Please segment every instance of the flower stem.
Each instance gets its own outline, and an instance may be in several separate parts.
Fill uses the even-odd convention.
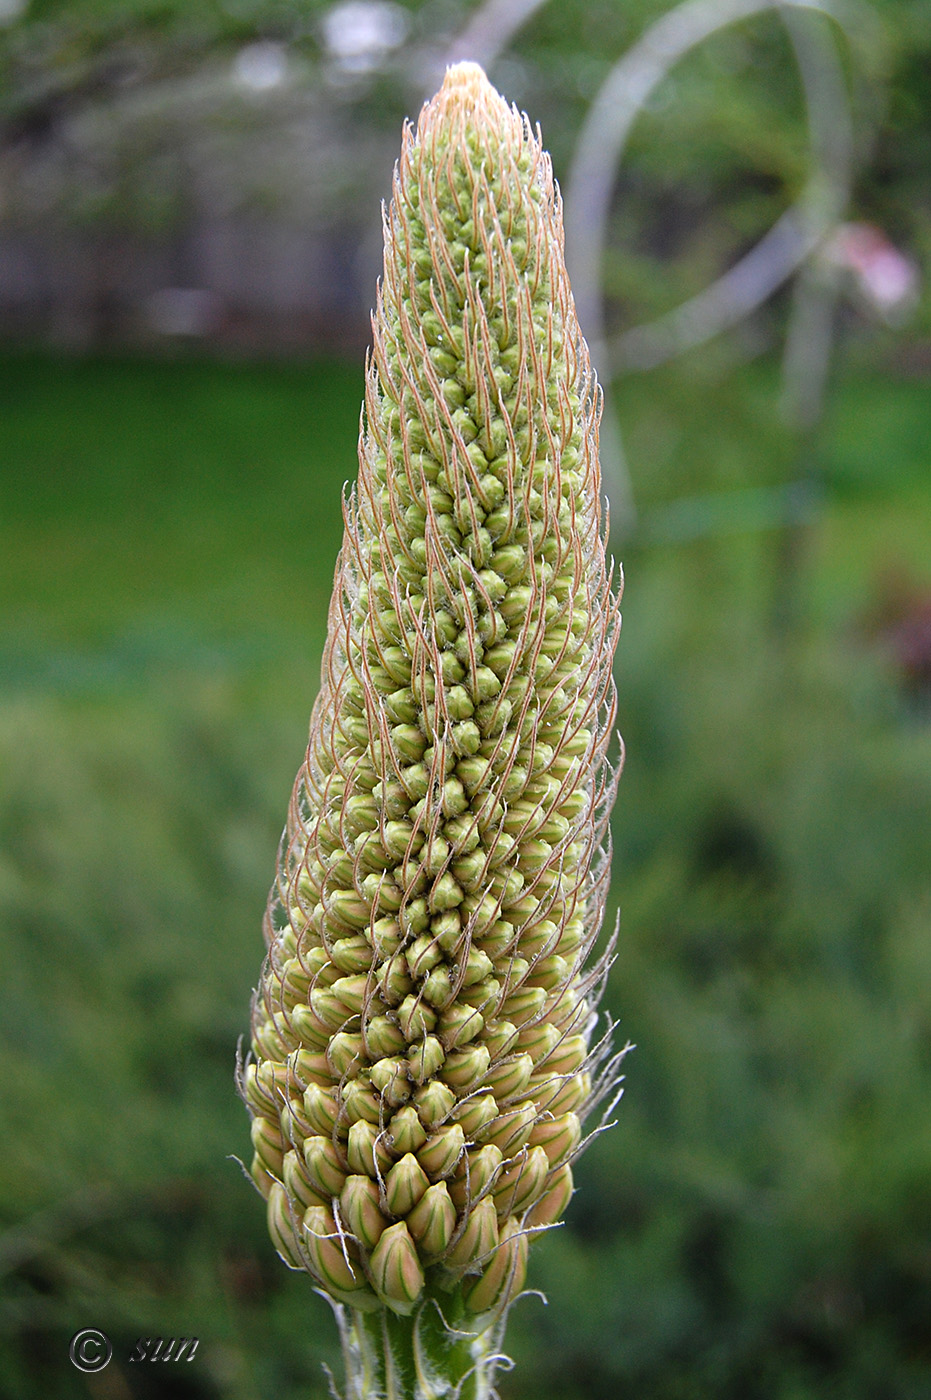
[[[411,1314],[404,1316],[385,1308],[366,1312],[343,1307],[338,1312],[347,1374],[346,1400],[490,1400],[495,1365],[502,1360],[496,1344],[503,1333],[503,1316],[479,1318],[465,1310],[459,1287],[452,1293],[427,1291]]]

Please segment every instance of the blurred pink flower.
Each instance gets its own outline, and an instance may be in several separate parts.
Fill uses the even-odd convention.
[[[920,273],[916,264],[891,243],[883,231],[873,224],[852,222],[839,225],[827,247],[826,254],[830,262],[845,269],[852,275],[858,291],[873,311],[888,321],[898,321],[914,307],[920,293]]]

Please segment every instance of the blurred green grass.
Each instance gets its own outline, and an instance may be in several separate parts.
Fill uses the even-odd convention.
[[[307,1397],[327,1394],[321,1359],[338,1369],[335,1329],[325,1304],[273,1257],[258,1200],[229,1156],[248,1153],[247,1119],[232,1090],[232,1064],[261,957],[260,917],[316,685],[340,521],[339,490],[353,476],[362,376],[341,366],[72,361],[27,355],[0,363],[0,773],[0,896],[3,1152],[0,1156],[0,1392],[17,1400],[51,1396]],[[931,1380],[931,938],[931,726],[870,621],[892,572],[931,592],[931,410],[926,383],[850,364],[840,378],[816,453],[823,503],[787,552],[784,530],[738,532],[625,551],[627,616],[618,659],[620,723],[629,750],[614,827],[621,940],[606,1003],[637,1047],[617,1127],[583,1158],[569,1226],[535,1247],[530,1281],[552,1299],[516,1307],[507,1340],[520,1365],[501,1385],[504,1395],[739,1400],[920,1400]],[[707,354],[679,368],[624,382],[618,399],[644,515],[689,495],[784,483],[799,473],[798,446],[778,419],[776,367],[765,361],[721,371]],[[193,1335],[202,1337],[200,1358],[170,1383],[124,1364],[135,1335]],[[117,1344],[107,1392],[69,1368],[67,1340],[81,1326],[101,1326]]]

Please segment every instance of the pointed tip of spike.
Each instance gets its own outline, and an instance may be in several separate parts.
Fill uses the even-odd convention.
[[[492,86],[483,68],[474,61],[464,60],[451,65],[446,70],[442,88],[448,92],[461,89],[470,96],[486,92]]]
[[[482,66],[472,61],[460,61],[448,67],[436,100],[444,109],[454,105],[474,109],[480,109],[507,105],[488,78]]]

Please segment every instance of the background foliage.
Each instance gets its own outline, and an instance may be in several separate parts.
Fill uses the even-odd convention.
[[[621,943],[605,1002],[635,1044],[617,1124],[583,1159],[568,1224],[533,1250],[530,1280],[551,1302],[526,1299],[512,1313],[504,1396],[670,1400],[923,1400],[931,1381],[931,546],[927,301],[903,331],[879,330],[849,304],[843,312],[829,410],[816,441],[801,444],[778,415],[780,303],[756,326],[753,358],[739,336],[616,388],[643,525],[623,549],[628,583],[618,676],[627,759],[613,831]],[[0,986],[0,1211],[0,1392],[16,1400],[56,1397],[287,1400],[327,1394],[321,1360],[338,1369],[335,1328],[325,1304],[272,1254],[260,1204],[230,1155],[248,1153],[247,1119],[232,1090],[232,1064],[260,961],[260,916],[318,673],[344,480],[353,477],[362,365],[74,357],[33,350],[0,361],[0,937],[5,975]],[[763,24],[684,66],[673,97],[640,129],[618,205],[612,287],[619,319],[651,314],[701,286],[764,227],[804,173],[797,119],[780,106],[781,55]],[[113,55],[130,48],[159,73],[199,68],[258,38],[286,38],[317,63],[321,5],[36,2],[1,38],[7,123],[88,101]],[[884,4],[888,85],[856,204],[921,260],[928,252],[926,21],[920,6]],[[495,75],[541,122],[559,163],[596,80],[658,6],[549,5]],[[744,487],[777,486],[812,475],[821,492],[804,525],[750,529],[719,504]],[[356,120],[395,130],[410,88],[391,66],[344,99]],[[200,1336],[198,1359],[176,1371],[127,1364],[136,1336]],[[67,1362],[68,1338],[91,1325],[114,1338],[114,1362],[97,1377],[81,1377]],[[460,24],[468,6],[415,5],[409,47]]]

